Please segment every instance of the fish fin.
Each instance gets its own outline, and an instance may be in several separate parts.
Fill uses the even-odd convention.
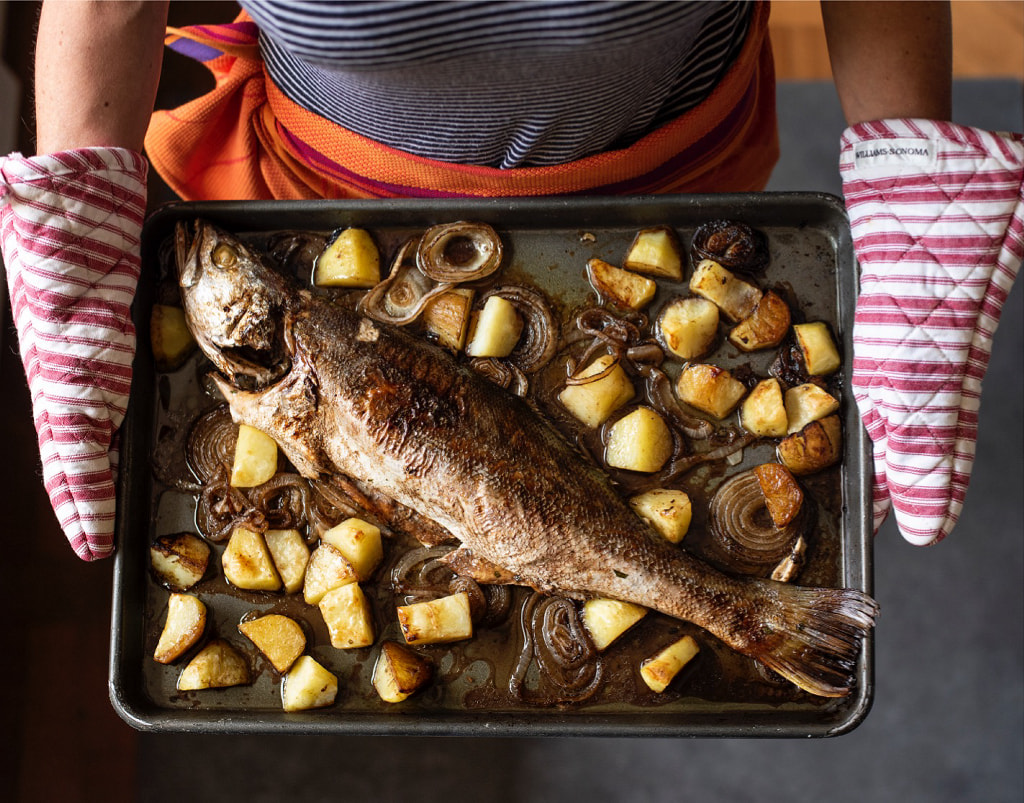
[[[441,558],[457,575],[470,578],[481,584],[500,585],[516,583],[516,577],[510,572],[485,559],[475,555],[468,548],[461,546]]]
[[[854,589],[834,589],[801,587],[780,583],[772,583],[778,606],[771,606],[762,629],[763,635],[748,653],[804,690],[820,696],[839,697],[847,695],[851,688],[861,641],[873,625],[879,606],[870,596]]]

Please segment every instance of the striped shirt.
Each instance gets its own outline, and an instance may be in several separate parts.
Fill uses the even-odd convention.
[[[440,161],[507,168],[559,164],[609,149],[624,147],[704,100],[740,49],[750,20],[751,4],[736,2],[360,2],[242,0],[261,30],[261,50],[271,79],[296,103],[358,134],[408,153]]]

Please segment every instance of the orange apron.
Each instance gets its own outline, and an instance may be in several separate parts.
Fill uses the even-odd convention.
[[[205,62],[217,81],[214,90],[176,109],[154,113],[144,145],[152,165],[176,193],[185,200],[219,200],[525,196],[586,194],[591,195],[755,191],[763,189],[779,156],[773,60],[768,35],[768,3],[759,3],[753,12],[750,28],[738,57],[704,102],[625,148],[612,150],[560,165],[504,169],[449,163],[419,157],[368,139],[308,111],[286,98],[267,74],[259,52],[257,27],[244,12],[231,24],[168,29],[167,44]]]

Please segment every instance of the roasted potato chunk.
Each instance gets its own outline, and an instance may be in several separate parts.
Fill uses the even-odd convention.
[[[631,507],[663,537],[673,543],[680,543],[688,531],[692,516],[691,500],[685,491],[659,488],[650,490],[634,496],[628,500]]]
[[[429,659],[406,646],[394,641],[384,641],[373,670],[372,684],[383,701],[391,703],[401,702],[425,685],[432,678],[433,668]]]
[[[524,323],[514,304],[507,299],[500,296],[495,295],[488,297],[482,310],[471,317],[469,339],[466,351],[467,356],[484,358],[488,357],[499,358],[507,357],[513,351],[519,340],[524,327]]]
[[[821,419],[839,410],[839,401],[826,391],[812,383],[805,383],[792,388],[786,391],[784,402],[787,416],[787,433],[792,434],[801,430],[810,422]]]
[[[660,470],[673,452],[673,437],[663,418],[653,409],[645,406],[637,408],[614,422],[608,430],[605,459],[609,466],[639,472],[652,473]]]
[[[809,375],[814,376],[831,374],[837,370],[842,362],[840,356],[827,324],[820,321],[794,325],[793,330],[798,345],[802,353],[804,364]]]
[[[603,651],[620,636],[645,616],[647,612],[646,608],[631,603],[610,599],[599,598],[586,601],[583,606],[582,620],[594,646],[598,651]]]
[[[733,322],[738,322],[750,317],[762,296],[762,291],[755,286],[739,278],[716,262],[706,259],[697,264],[689,284],[691,292],[708,299],[717,305],[723,314]]]
[[[359,581],[368,580],[383,558],[383,547],[380,528],[359,518],[349,518],[324,533],[321,537],[321,541],[332,546],[339,551],[353,568]]]
[[[318,605],[326,593],[336,588],[359,581],[355,570],[345,557],[334,547],[329,544],[322,543],[312,552],[306,569],[303,590],[304,600],[311,605]]]
[[[197,690],[211,688],[221,688],[248,684],[250,680],[249,667],[244,657],[229,643],[222,639],[217,639],[206,645],[189,663],[182,672],[177,683],[177,689],[181,691]]]
[[[468,596],[464,591],[437,599],[398,607],[397,612],[400,627],[407,643],[412,644],[427,644],[447,642],[471,638],[473,630]]]
[[[198,597],[189,594],[173,593],[169,596],[167,617],[154,653],[154,660],[162,664],[171,663],[193,646],[202,636],[205,629],[207,615],[206,606]]]
[[[657,693],[662,693],[681,670],[687,664],[699,653],[699,647],[696,641],[690,636],[685,636],[641,663],[640,673],[647,686]]]
[[[587,262],[587,272],[589,281],[601,298],[620,308],[639,310],[651,302],[658,288],[653,280],[614,266],[603,260],[594,257]]]
[[[841,422],[838,415],[831,415],[809,424],[802,430],[783,439],[778,446],[778,454],[781,461],[794,475],[803,475],[817,472],[838,462],[842,454]]]
[[[284,530],[268,530],[263,536],[275,567],[281,579],[285,593],[294,593],[303,587],[306,570],[310,556],[310,550],[299,530],[291,529]]]
[[[184,310],[179,307],[155,304],[152,309],[150,323],[150,337],[155,366],[158,371],[167,372],[175,371],[182,366],[196,349],[197,344],[187,325]]]
[[[755,467],[754,471],[765,499],[767,509],[776,527],[782,528],[789,524],[799,513],[803,502],[803,491],[788,469],[783,464],[769,463]]]
[[[588,427],[598,427],[615,411],[632,399],[635,394],[635,388],[622,367],[616,363],[614,357],[606,354],[598,357],[589,365],[573,374],[575,379],[585,379],[603,374],[600,378],[579,384],[568,384],[559,394],[558,399],[567,410]]]
[[[270,614],[242,621],[238,626],[239,631],[248,638],[271,663],[278,672],[285,674],[305,649],[306,638],[301,626],[294,619],[280,614]]]
[[[268,481],[277,472],[277,444],[270,436],[251,426],[240,424],[230,479],[230,484],[234,487],[253,487]]]
[[[373,645],[375,634],[372,613],[368,599],[358,583],[349,583],[327,592],[320,600],[319,607],[324,620],[327,625],[332,646],[339,649],[355,649]]]
[[[264,539],[262,535],[251,531],[243,527],[237,527],[233,532],[222,555],[222,566],[225,578],[234,586],[240,589],[273,591],[278,590],[282,584]]]
[[[627,270],[677,281],[682,280],[683,256],[679,239],[674,230],[666,225],[641,229],[636,235],[625,256],[622,266]]]
[[[322,253],[317,257],[314,267],[314,284],[321,286],[356,288],[370,288],[381,282],[380,265],[380,255],[377,246],[369,232],[359,228],[346,228],[334,234],[333,238]]]
[[[707,299],[695,296],[678,298],[665,306],[660,314],[656,325],[659,337],[665,347],[673,354],[683,360],[689,360],[701,357],[711,350],[717,338],[719,321],[719,311],[717,305]]]
[[[150,547],[151,569],[155,580],[172,591],[185,591],[200,581],[206,572],[210,555],[210,548],[204,540],[196,535],[188,532],[159,536]]]
[[[337,677],[309,655],[301,655],[283,679],[281,689],[283,710],[291,712],[325,707],[334,703],[338,688]]]
[[[426,302],[420,317],[427,333],[435,338],[439,344],[454,351],[458,351],[464,348],[466,342],[473,299],[475,294],[473,290],[468,288],[455,288],[439,295]]]
[[[779,346],[790,328],[791,318],[789,307],[782,298],[772,291],[768,291],[761,297],[750,316],[744,319],[732,329],[729,335],[729,341],[742,351],[749,352]]]
[[[683,369],[677,381],[676,388],[680,400],[718,419],[723,419],[733,411],[746,393],[746,386],[732,376],[728,370],[709,364],[690,364]]]
[[[758,383],[743,402],[740,411],[741,424],[748,432],[761,437],[781,437],[787,434],[788,418],[780,382],[774,378],[769,378]]]

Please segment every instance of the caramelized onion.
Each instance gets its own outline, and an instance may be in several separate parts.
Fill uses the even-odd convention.
[[[640,365],[638,371],[644,382],[645,395],[650,404],[679,428],[689,437],[698,440],[706,440],[714,431],[714,425],[709,421],[690,414],[684,410],[677,401],[671,385],[671,381],[665,372],[652,365]]]
[[[516,366],[494,358],[475,358],[469,363],[473,369],[501,387],[506,389],[518,396],[526,397],[529,387],[529,383],[523,371]]]
[[[500,266],[503,256],[503,244],[498,234],[490,225],[480,222],[457,221],[457,222],[433,226],[424,233],[416,251],[416,263],[420,271],[429,278],[441,283],[458,283],[478,280],[493,274]]]
[[[205,484],[198,500],[196,512],[196,526],[200,533],[209,540],[218,542],[229,536],[236,527],[243,526],[255,532],[264,532],[267,528],[266,518],[251,503],[244,493],[239,489],[231,486],[229,482],[229,473],[226,465],[221,465]]]
[[[512,303],[520,314],[524,322],[523,332],[518,343],[508,359],[522,371],[529,373],[539,370],[548,364],[557,352],[559,346],[560,328],[547,298],[541,293],[527,287],[510,285],[493,288],[483,296],[483,301],[492,296],[498,296]]]
[[[306,480],[298,474],[287,472],[280,472],[263,484],[250,490],[249,497],[258,512],[263,515],[269,528],[278,529],[304,529],[307,524],[307,512],[309,505],[310,489]]]
[[[186,461],[189,468],[201,483],[207,483],[222,465],[229,465],[233,462],[239,427],[232,420],[229,408],[225,403],[202,415],[192,426],[186,446]]]
[[[715,220],[702,225],[696,230],[692,244],[694,263],[704,259],[712,259],[731,271],[743,273],[756,273],[765,270],[769,260],[769,251],[766,237],[763,233],[743,223],[726,220]]]
[[[597,694],[603,681],[604,667],[600,654],[594,647],[579,618],[575,603],[566,599],[533,593],[522,607],[520,624],[523,635],[523,647],[510,679],[510,690],[517,697],[525,702],[536,705],[566,705],[582,703]],[[527,688],[527,678],[531,663],[537,667],[537,682],[535,688]]]
[[[767,574],[791,553],[803,527],[804,517],[799,515],[785,527],[779,528],[773,522],[767,510],[764,496],[756,473],[751,470],[736,475],[725,481],[716,491],[709,504],[709,529],[714,547],[731,568],[749,574]]]
[[[413,259],[418,243],[413,237],[405,242],[394,259],[389,275],[361,298],[358,305],[359,311],[371,318],[388,324],[401,325],[410,323],[416,319],[430,299],[450,289],[451,283],[437,284],[422,273]]]

